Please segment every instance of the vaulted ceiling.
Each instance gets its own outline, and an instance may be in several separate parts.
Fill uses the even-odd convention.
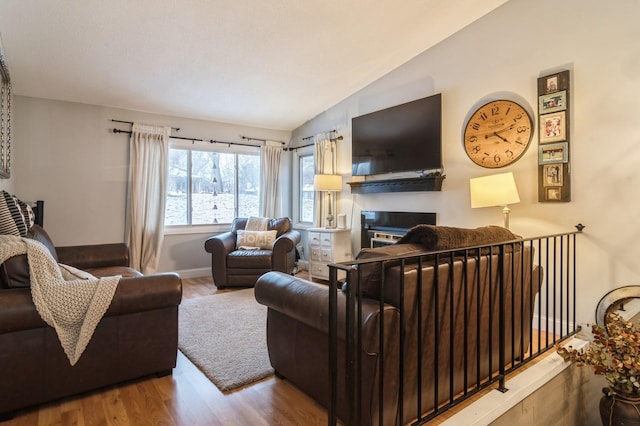
[[[282,130],[292,130],[499,6],[508,0],[262,0],[0,0],[0,35],[15,94],[19,95],[76,102]]]

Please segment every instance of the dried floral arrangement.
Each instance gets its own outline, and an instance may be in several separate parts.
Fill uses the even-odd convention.
[[[609,312],[606,317],[607,331],[604,327],[592,324],[593,341],[582,351],[577,350],[569,346],[565,348],[559,344],[556,345],[556,351],[564,360],[573,362],[580,366],[588,365],[592,367],[595,375],[604,375],[610,386],[614,392],[640,397],[640,331],[633,324],[614,312]]]

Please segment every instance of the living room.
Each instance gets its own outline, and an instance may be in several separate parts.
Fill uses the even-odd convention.
[[[462,131],[471,112],[485,101],[505,97],[515,98],[533,114],[537,109],[537,78],[565,70],[571,71],[571,168],[572,192],[570,202],[538,202],[538,131],[524,156],[504,170],[514,173],[521,201],[511,206],[511,230],[525,237],[571,231],[578,222],[587,225],[579,247],[578,322],[591,323],[598,300],[613,288],[637,283],[640,270],[636,257],[640,225],[633,225],[636,216],[637,158],[640,133],[633,114],[640,109],[640,52],[637,46],[640,30],[637,21],[640,6],[636,0],[623,0],[606,4],[597,2],[510,0],[402,65],[333,104],[300,126],[285,130],[193,119],[76,102],[48,99],[15,93],[11,178],[0,181],[1,188],[26,200],[46,200],[45,227],[58,246],[123,241],[128,157],[128,136],[111,132],[112,119],[179,127],[181,136],[241,142],[238,135],[286,142],[291,148],[307,144],[304,138],[335,129],[343,139],[337,143],[338,173],[343,176],[344,188],[337,196],[337,214],[346,214],[354,252],[359,248],[359,210],[396,210],[437,213],[439,225],[472,227],[503,224],[500,208],[472,209],[469,202],[469,179],[492,173],[470,161],[462,146]],[[442,191],[352,195],[346,182],[351,180],[351,118],[385,108],[441,92],[444,179]],[[159,271],[178,271],[185,277],[196,277],[210,271],[211,257],[203,249],[204,240],[213,232],[166,233],[160,258]],[[294,169],[296,150],[283,155],[281,214],[297,219],[295,196],[299,190]],[[3,32],[3,44],[11,67],[11,40]],[[0,18],[0,33],[6,18]],[[304,234],[305,226],[294,224]]]

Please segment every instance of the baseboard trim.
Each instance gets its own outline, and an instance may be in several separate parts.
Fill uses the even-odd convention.
[[[212,275],[211,274],[211,268],[198,268],[194,269],[191,269],[175,271],[176,272],[181,276],[181,278],[187,279],[203,277]]]

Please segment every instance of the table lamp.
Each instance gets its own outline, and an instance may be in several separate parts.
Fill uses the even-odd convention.
[[[509,229],[509,216],[510,210],[508,205],[520,202],[520,199],[512,172],[504,173],[470,179],[470,188],[471,208],[477,208],[499,206],[503,206],[504,222],[504,227]]]
[[[323,191],[327,192],[329,197],[328,204],[328,213],[326,218],[327,222],[326,228],[331,229],[336,227],[332,224],[333,220],[332,209],[333,193],[338,192],[342,190],[342,175],[324,174],[314,175],[314,191]]]

